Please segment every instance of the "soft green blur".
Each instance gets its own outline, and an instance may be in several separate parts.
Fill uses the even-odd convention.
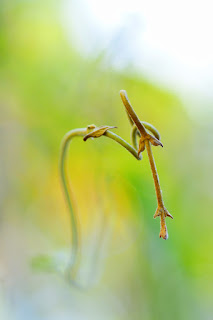
[[[213,295],[213,234],[212,230],[213,220],[212,209],[213,205],[212,160],[213,155],[212,128],[194,122],[189,116],[177,96],[156,86],[128,70],[119,72],[112,69],[106,59],[107,51],[99,53],[92,59],[83,57],[66,37],[61,21],[60,1],[33,1],[3,0],[0,4],[0,201],[1,211],[0,234],[0,319],[83,319],[111,319],[115,320],[134,319],[152,320],[157,319],[211,319],[213,315],[212,299]],[[69,257],[70,243],[69,218],[61,187],[58,169],[59,148],[62,137],[70,129],[85,127],[90,124],[117,126],[116,133],[130,142],[130,125],[119,95],[119,89],[125,89],[140,119],[152,123],[160,132],[164,148],[153,148],[166,207],[174,215],[174,220],[166,219],[170,238],[166,241],[159,239],[159,219],[154,220],[153,215],[157,206],[154,187],[146,152],[142,161],[138,161],[126,151],[105,137],[84,142],[80,137],[72,143],[69,155],[69,171],[81,226],[82,256],[79,279],[86,284],[92,282],[91,286],[84,291],[68,285],[62,277],[54,272],[43,272],[32,267],[31,259],[41,254],[57,256],[56,263],[64,265]]]

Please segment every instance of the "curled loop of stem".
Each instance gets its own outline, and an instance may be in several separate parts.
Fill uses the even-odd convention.
[[[133,122],[131,132],[131,137],[132,143],[135,149],[138,149],[137,136],[141,136],[140,132],[139,132],[137,127]],[[156,128],[152,125],[146,122],[142,121],[141,123],[145,126],[144,127],[154,134],[155,137],[159,140],[160,140],[160,134]]]

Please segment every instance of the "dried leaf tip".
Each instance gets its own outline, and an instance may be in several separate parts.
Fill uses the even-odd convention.
[[[86,135],[84,136],[83,140],[85,141],[89,138],[97,138],[105,134],[108,130],[113,129],[118,127],[112,126],[99,126],[101,127],[96,127],[90,132]]]
[[[173,219],[173,217],[163,205],[162,207],[158,207],[154,215],[154,219],[155,218],[159,216],[160,216],[160,232],[159,237],[164,239],[165,240],[169,239],[168,238],[168,235],[166,223],[165,219],[167,216]]]
[[[138,155],[139,157],[139,154],[145,150],[145,145],[146,147],[145,142],[147,140],[149,140],[152,145],[155,146],[159,146],[163,147],[163,144],[155,137],[148,133],[145,134],[147,135],[141,136],[141,137],[139,141]]]

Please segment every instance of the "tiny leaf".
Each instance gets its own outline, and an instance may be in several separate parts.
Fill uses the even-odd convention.
[[[92,138],[97,138],[105,134],[107,130],[113,129],[118,127],[112,126],[100,126],[102,127],[97,127],[92,131],[86,135],[84,136],[83,140],[85,141],[89,138],[94,137]]]

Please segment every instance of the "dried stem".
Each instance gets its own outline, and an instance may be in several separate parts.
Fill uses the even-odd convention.
[[[168,216],[169,217],[173,219],[172,215],[171,215],[165,207],[163,202],[159,179],[156,166],[155,163],[151,147],[151,144],[149,140],[145,140],[145,144],[149,159],[151,169],[153,177],[155,188],[157,198],[157,202],[158,204],[157,209],[154,215],[154,218],[160,216],[160,232],[159,237],[164,239],[168,239],[168,235],[165,218]]]
[[[156,165],[154,159],[151,147],[151,144],[149,140],[145,140],[146,149],[148,154],[150,165],[153,177],[155,188],[157,198],[158,206],[162,206],[164,205],[163,202],[162,195],[160,187],[159,177],[157,171]]]
[[[146,149],[147,149],[150,164],[153,176],[158,205],[157,209],[155,213],[154,218],[160,215],[161,222],[160,237],[167,240],[168,234],[165,219],[166,216],[173,218],[164,206],[160,186],[159,179],[154,159],[151,148],[151,144],[155,146],[163,146],[160,140],[160,135],[158,131],[151,125],[140,121],[131,105],[125,90],[121,90],[120,93],[121,98],[128,114],[129,119],[131,124],[135,123],[135,128],[133,124],[133,126],[131,134],[132,138],[132,142],[135,148],[138,147],[138,155]],[[137,137],[138,131],[140,135],[139,146],[138,146],[137,141]],[[155,135],[153,136],[147,132],[145,127]],[[137,131],[136,129],[137,126]]]
[[[139,119],[137,115],[132,107],[125,90],[120,90],[120,95],[124,105],[129,115],[134,122],[142,136],[147,134],[144,126]]]
[[[139,133],[138,129],[134,123],[133,122],[131,133],[131,140],[133,145],[135,149],[138,149],[137,136],[141,137],[140,131]],[[146,122],[142,121],[141,122],[144,126],[147,129],[154,134],[155,137],[159,140],[160,140],[160,134],[156,128],[150,124]]]

